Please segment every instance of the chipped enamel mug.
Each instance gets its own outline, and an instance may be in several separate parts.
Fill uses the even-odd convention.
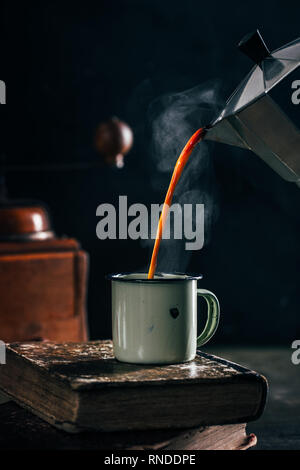
[[[114,353],[117,360],[123,362],[141,364],[171,364],[192,361],[195,357],[197,348],[208,342],[214,334],[218,326],[220,311],[218,299],[213,293],[207,290],[197,288],[197,281],[203,277],[184,274],[169,274],[159,273],[155,275],[154,279],[148,280],[146,273],[127,273],[125,274],[112,274],[106,277],[112,282],[112,322]],[[197,338],[197,296],[203,296],[207,303],[207,319],[204,329]]]

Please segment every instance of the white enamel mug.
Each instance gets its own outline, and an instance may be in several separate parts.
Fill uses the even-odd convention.
[[[205,344],[214,334],[218,326],[220,311],[218,299],[212,292],[197,288],[197,280],[203,276],[193,276],[182,274],[156,274],[153,280],[147,280],[147,274],[141,273],[112,274],[106,277],[112,281],[112,319],[114,352],[116,359],[123,362],[141,364],[171,364],[185,362],[195,359],[196,348]],[[205,297],[207,304],[207,320],[203,332],[197,338],[197,296]]]

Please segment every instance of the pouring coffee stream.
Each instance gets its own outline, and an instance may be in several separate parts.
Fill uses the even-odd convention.
[[[242,39],[237,47],[256,63],[254,67],[227,101],[226,106],[217,118],[210,124],[197,130],[190,139],[182,151],[176,163],[160,217],[148,275],[148,279],[152,279],[155,273],[158,252],[162,238],[163,230],[176,186],[183,170],[195,146],[204,138],[251,150],[263,160],[286,181],[295,182],[300,188],[300,127],[295,123],[299,122],[299,111],[292,98],[293,83],[299,83],[299,76],[293,77],[300,64],[300,38],[272,52],[267,47],[259,31],[257,30]]]
[[[186,164],[195,147],[204,137],[206,132],[205,128],[201,128],[196,131],[188,141],[181,153],[175,165],[172,176],[163,206],[162,212],[160,216],[156,237],[149,269],[148,274],[148,279],[153,279],[155,272],[157,262],[157,258],[160,245],[166,220],[168,215],[169,209],[172,203],[173,196],[178,182]]]

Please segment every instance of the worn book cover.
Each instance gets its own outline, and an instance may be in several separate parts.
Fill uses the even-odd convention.
[[[257,419],[262,413],[265,403],[267,391],[267,383],[265,378],[255,372],[220,358],[199,351],[196,358],[191,362],[173,365],[153,365],[141,366],[117,362],[114,357],[112,341],[94,341],[85,343],[69,343],[57,344],[49,342],[12,344],[7,347],[7,362],[0,370],[0,390],[17,402],[52,424],[71,432],[86,430],[117,431],[126,430],[191,428],[201,426],[243,423]]]
[[[185,429],[147,430],[137,430],[113,432],[101,432],[67,433],[57,429],[27,410],[10,401],[0,407],[0,449],[35,449],[44,450],[48,449],[67,450],[77,449],[86,450],[112,450],[116,452],[120,450],[146,450],[154,452],[158,450],[244,450],[256,445],[257,440],[254,434],[246,435],[246,424],[233,424]]]

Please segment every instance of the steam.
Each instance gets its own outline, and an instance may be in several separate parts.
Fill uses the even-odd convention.
[[[210,123],[216,115],[218,110],[218,96],[219,82],[211,81],[183,92],[179,93],[163,95],[152,102],[148,109],[147,122],[151,134],[150,157],[155,167],[156,171],[151,180],[155,190],[161,191],[163,201],[175,163],[186,142],[197,129]],[[174,196],[173,203],[186,204],[204,204],[205,244],[209,242],[212,226],[217,216],[216,188],[213,169],[211,151],[212,145],[203,140],[194,150],[178,184]],[[171,240],[162,240],[158,258],[157,271],[170,272],[178,271],[185,272],[192,252],[185,250],[185,240],[175,240],[171,235]],[[149,240],[146,245],[153,247],[153,240]]]

